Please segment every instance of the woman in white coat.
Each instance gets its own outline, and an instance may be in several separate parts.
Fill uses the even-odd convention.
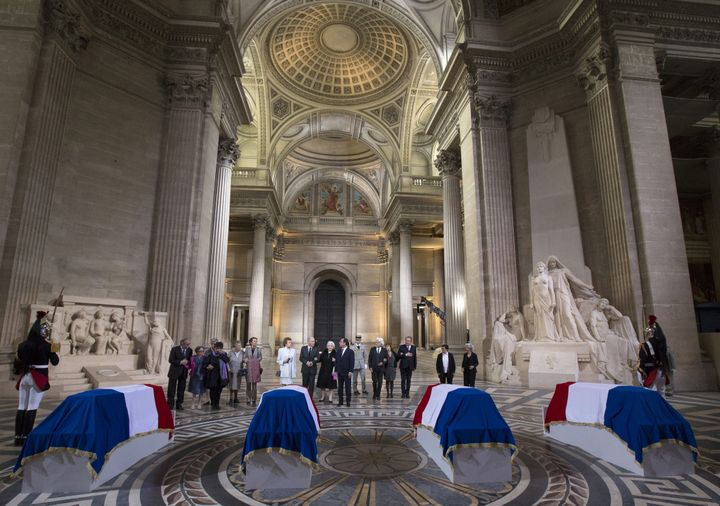
[[[286,337],[283,341],[283,347],[278,350],[277,362],[280,367],[279,372],[280,380],[282,385],[288,385],[293,384],[293,380],[296,374],[296,351],[292,346],[292,340],[290,337]]]

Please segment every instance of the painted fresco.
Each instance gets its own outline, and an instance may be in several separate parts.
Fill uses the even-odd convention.
[[[345,216],[345,184],[341,182],[327,182],[320,184],[319,195],[319,212],[321,216]]]
[[[369,204],[363,194],[357,190],[353,189],[352,205],[353,211],[353,216],[372,216],[372,210]]]

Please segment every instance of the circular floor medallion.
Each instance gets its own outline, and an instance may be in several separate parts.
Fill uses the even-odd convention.
[[[336,447],[320,456],[321,464],[340,473],[371,479],[385,479],[403,475],[415,471],[425,466],[427,462],[426,458],[408,447],[396,445],[364,443]]]

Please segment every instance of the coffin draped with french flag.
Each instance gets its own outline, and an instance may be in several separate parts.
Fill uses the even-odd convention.
[[[413,426],[426,428],[439,436],[444,455],[452,462],[454,449],[462,448],[500,447],[510,449],[513,457],[517,451],[513,435],[507,423],[499,412],[491,396],[482,390],[455,385],[439,384],[429,386],[415,412]]]
[[[254,453],[262,451],[294,455],[307,464],[316,467],[318,460],[317,439],[320,426],[318,411],[306,388],[299,386],[290,385],[265,392],[262,396],[247,432],[241,461],[243,467]]]
[[[603,384],[566,382],[556,385],[555,392],[547,409],[544,422],[546,426],[564,423],[595,426],[607,429],[620,438],[633,453],[637,462],[642,464],[644,452],[659,445],[671,442],[687,447],[693,452],[693,459],[697,459],[698,451],[694,434],[690,425],[681,414],[656,392],[641,387]]]
[[[76,455],[88,457],[88,468],[94,479],[101,472],[106,460],[114,449],[131,439],[157,432],[168,432],[169,439],[174,429],[174,422],[162,388],[155,385],[130,385],[108,388],[101,388],[79,393],[68,397],[30,433],[14,467],[16,475],[27,462],[51,452],[65,451]]]

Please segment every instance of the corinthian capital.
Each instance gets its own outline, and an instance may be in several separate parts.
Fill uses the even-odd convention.
[[[401,219],[398,224],[398,230],[401,235],[404,234],[408,234],[412,232],[414,221],[409,219]]]
[[[458,176],[460,169],[460,160],[456,153],[446,150],[441,150],[436,158],[434,163],[441,176]]]
[[[475,93],[473,97],[476,110],[481,121],[488,121],[506,124],[510,117],[511,113],[511,99],[507,97],[500,97],[492,95],[488,96],[480,93]]]
[[[220,165],[231,169],[237,161],[240,155],[240,151],[235,139],[221,139],[218,146],[218,165]]]
[[[186,106],[204,106],[209,100],[210,96],[210,80],[208,75],[194,75],[186,73],[168,73],[165,78],[165,86],[169,103],[173,105]]]
[[[45,25],[49,32],[54,32],[62,39],[69,49],[75,52],[86,49],[89,41],[89,36],[83,29],[81,25],[80,16],[68,9],[64,0],[47,0],[44,5]]]
[[[575,73],[578,83],[586,92],[591,93],[602,86],[607,83],[608,78],[609,56],[609,51],[603,48],[601,48],[593,55],[585,59],[579,70]]]
[[[253,228],[256,229],[262,228],[266,230],[270,227],[270,221],[268,215],[263,214],[253,216]]]

